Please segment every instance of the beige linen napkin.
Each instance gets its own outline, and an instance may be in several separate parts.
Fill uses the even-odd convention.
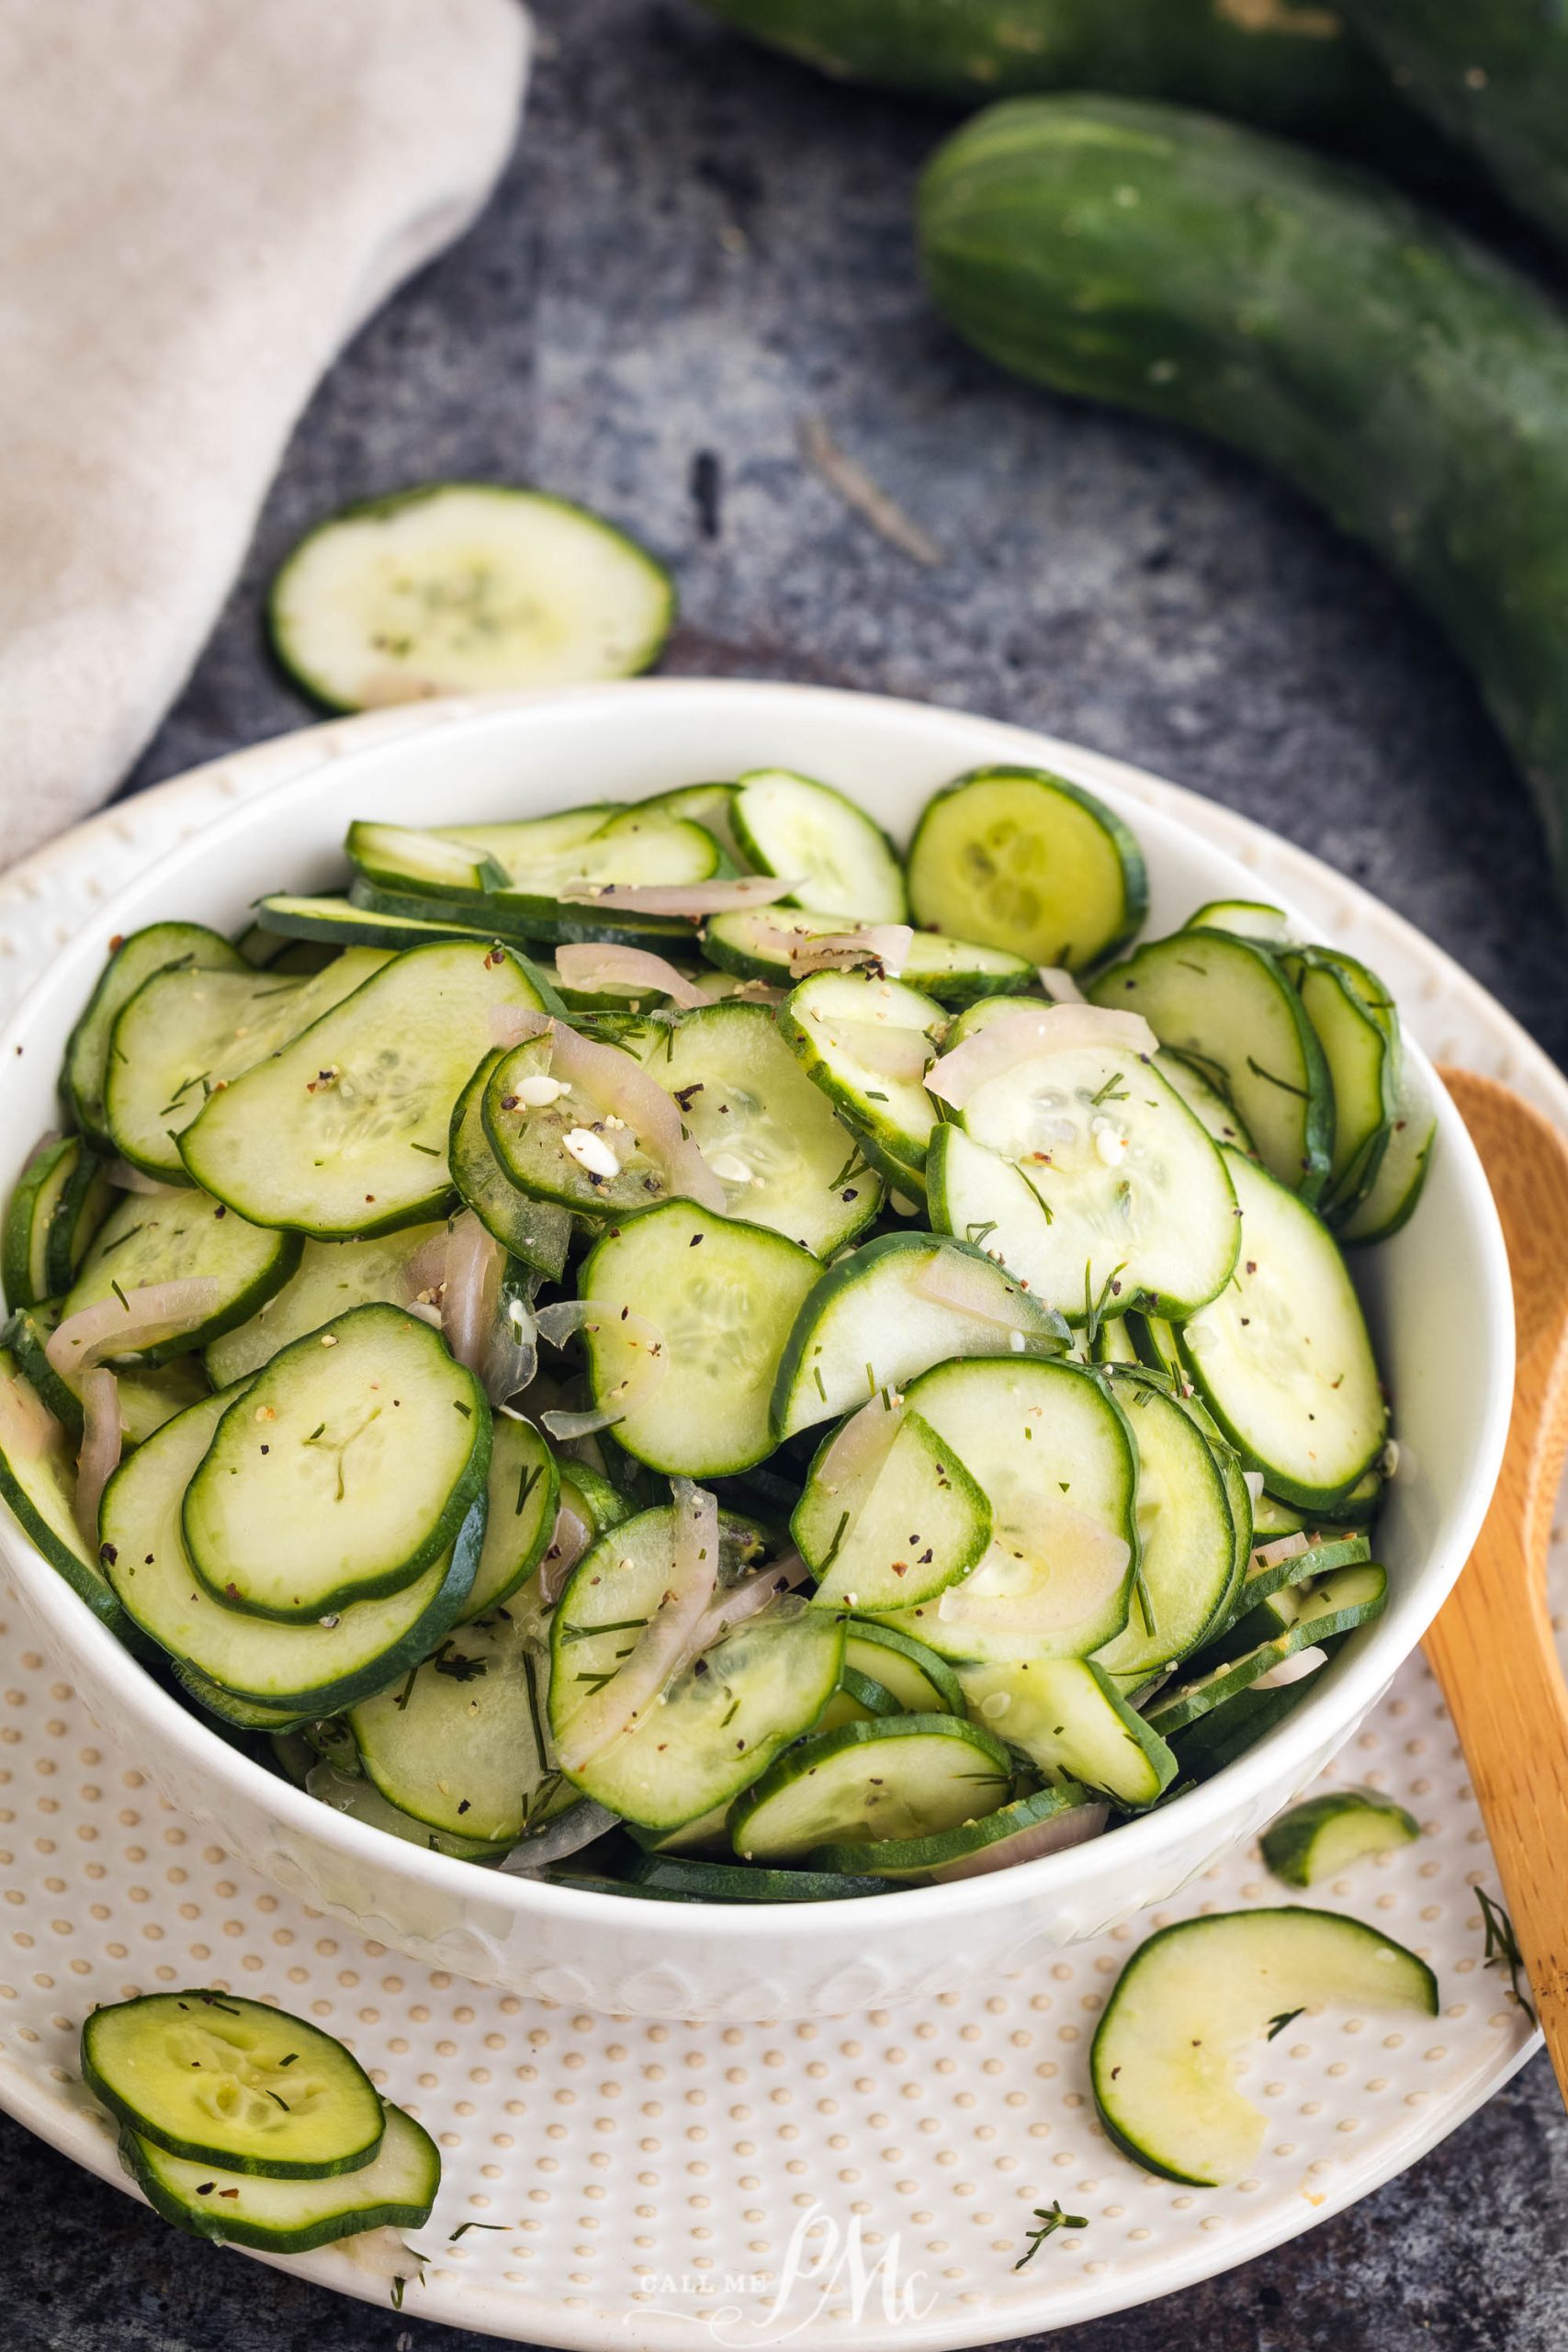
[[[182,684],[235,573],[291,424],[335,350],[399,280],[465,228],[484,200],[512,142],[526,62],[528,23],[518,0],[0,0],[0,867],[85,812],[118,782]]]

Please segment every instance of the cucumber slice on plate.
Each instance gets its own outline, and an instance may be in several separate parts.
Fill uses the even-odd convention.
[[[387,2104],[382,2142],[368,2165],[325,2179],[271,2179],[231,2171],[174,2155],[132,2131],[122,2133],[119,2148],[132,2177],[156,2211],[180,2230],[218,2244],[237,2244],[279,2253],[298,2253],[378,2228],[417,2228],[428,2220],[439,2186],[442,2164],[435,2144],[419,2124],[394,2105]]]
[[[1036,1295],[1076,1317],[1093,1321],[1143,1301],[1162,1316],[1185,1317],[1214,1296],[1230,1279],[1238,1244],[1236,1199],[1222,1154],[1201,1122],[1147,1060],[1121,1044],[1090,1044],[1066,1048],[1050,1039],[1050,1012],[1038,1018],[1038,1050],[1031,1047],[1032,1013],[1019,1010],[1019,1058],[968,1092],[954,1121],[967,1137],[1021,1173],[1043,1207],[1035,1219],[984,1163],[943,1137],[936,1189],[944,1219],[955,1232],[998,1218],[987,1244]],[[941,1085],[942,1063],[931,1083]]]
[[[991,1503],[953,1452],[918,1412],[877,1401],[864,1409],[877,1424],[873,1450],[863,1464],[845,1473],[841,1430],[824,1442],[812,1464],[790,1526],[798,1547],[818,1582],[813,1605],[868,1611],[926,1600],[971,1569],[985,1553],[992,1533]]]
[[[1007,1749],[989,1732],[950,1713],[888,1716],[854,1724],[803,1740],[782,1756],[740,1797],[730,1813],[730,1833],[735,1850],[744,1860],[778,1864],[806,1858],[825,1848],[840,1849],[934,1836],[992,1812],[1011,1795],[1013,1770]]]
[[[1012,1866],[1051,1848],[1044,1843],[1049,1824],[1066,1845],[1094,1835],[1104,1825],[1105,1807],[1092,1804],[1085,1791],[1069,1786],[1040,1790],[942,1831],[863,1843],[829,1844],[810,1850],[806,1865],[816,1871],[848,1871],[871,1873],[888,1881],[919,1883],[942,1883]]]
[[[672,1200],[631,1221],[596,1244],[580,1272],[581,1294],[593,1310],[582,1326],[592,1395],[597,1408],[613,1415],[616,1442],[636,1459],[667,1474],[705,1477],[736,1474],[765,1459],[775,1448],[769,1410],[783,1350],[822,1270],[810,1252],[766,1227],[718,1216],[686,1200]]]
[[[1395,1103],[1387,1146],[1369,1191],[1341,1222],[1341,1238],[1348,1244],[1366,1245],[1387,1238],[1401,1228],[1414,1212],[1425,1181],[1437,1130],[1436,1112],[1427,1077],[1407,1053],[1401,1053],[1395,1084]]]
[[[1360,1305],[1335,1239],[1306,1203],[1239,1153],[1225,1153],[1241,1213],[1241,1250],[1229,1285],[1183,1326],[1177,1337],[1182,1366],[1207,1409],[1248,1468],[1261,1472],[1270,1491],[1308,1510],[1332,1510],[1376,1463],[1386,1441],[1387,1412]]]
[[[223,1691],[297,1719],[329,1715],[390,1684],[424,1658],[453,1627],[470,1591],[483,1539],[483,1510],[474,1508],[453,1545],[417,1581],[392,1594],[345,1607],[331,1623],[291,1624],[252,1617],[210,1598],[196,1575],[183,1542],[180,1512],[186,1491],[235,1394],[228,1390],[177,1415],[123,1463],[107,1487],[100,1513],[100,1561],[117,1595],[136,1623],[175,1660],[198,1671]]]
[[[881,1159],[919,1174],[923,1169],[937,1111],[922,1082],[949,1017],[935,1001],[896,980],[847,972],[822,972],[807,978],[794,990],[779,1015],[779,1034],[838,1113],[875,1142]]]
[[[1351,1787],[1310,1798],[1284,1813],[1262,1834],[1260,1849],[1266,1867],[1283,1883],[1303,1889],[1336,1876],[1366,1856],[1392,1851],[1420,1838],[1420,1826],[1410,1813],[1377,1791]]]
[[[859,1159],[832,1106],[787,1047],[768,1006],[729,1001],[699,1010],[626,1041],[680,1108],[682,1123],[724,1187],[728,1216],[773,1228],[824,1260],[844,1247],[872,1220],[882,1203],[882,1185]]]
[[[964,1692],[953,1668],[929,1646],[897,1628],[853,1617],[845,1625],[845,1668],[863,1672],[889,1690],[906,1713],[964,1713]]]
[[[385,2123],[381,2102],[362,2066],[339,2041],[303,2019],[234,1993],[197,1990],[150,1995],[97,2008],[87,2017],[81,2033],[81,2070],[88,2091],[124,2126],[176,2158],[276,2180],[323,2180],[369,2165],[382,2143]]]
[[[675,591],[668,571],[644,548],[596,514],[533,488],[453,481],[422,485],[346,507],[305,536],[280,567],[268,595],[268,628],[277,659],[300,690],[330,710],[351,711],[445,693],[548,688],[633,675],[658,659],[675,616]]]
[[[561,1497],[561,1474],[547,1444],[535,1427],[513,1411],[502,1409],[493,1416],[484,1542],[471,1592],[458,1622],[463,1624],[486,1615],[509,1601],[533,1576],[552,1541]]]
[[[1254,1142],[1234,1104],[1209,1076],[1181,1054],[1162,1049],[1153,1065],[1178,1093],[1216,1142],[1230,1145],[1255,1157]]]
[[[100,1228],[62,1306],[62,1320],[139,1289],[182,1278],[209,1279],[218,1286],[213,1304],[206,1316],[117,1359],[153,1368],[206,1345],[251,1318],[287,1282],[299,1265],[302,1245],[298,1236],[251,1224],[222,1203],[189,1187],[165,1194],[127,1194]]]
[[[130,1646],[144,1646],[107,1582],[79,1526],[75,1508],[77,1481],[74,1453],[59,1422],[49,1413],[19,1372],[9,1351],[0,1348],[0,1495],[33,1544],[107,1627]]]
[[[1095,1372],[1071,1363],[1008,1357],[942,1363],[908,1386],[908,1402],[953,1451],[991,1502],[993,1541],[976,1567],[931,1600],[892,1611],[874,1611],[951,1659],[1013,1660],[1085,1655],[1114,1638],[1126,1623],[1139,1546],[1135,1512],[1137,1454],[1133,1432],[1117,1399]]]
[[[1167,1740],[1201,1717],[1218,1711],[1299,1653],[1316,1647],[1381,1614],[1386,1600],[1386,1574],[1381,1566],[1369,1563],[1334,1572],[1303,1591],[1303,1605],[1293,1623],[1241,1657],[1229,1659],[1188,1680],[1167,1685],[1145,1711],[1145,1722]]]
[[[796,903],[824,913],[863,922],[899,922],[906,919],[904,874],[887,839],[861,808],[829,786],[785,770],[758,770],[740,777],[731,816],[735,836],[754,871],[790,879]]]
[[[541,1201],[520,1192],[499,1163],[483,1122],[483,1102],[489,1080],[504,1055],[498,1047],[483,1057],[459,1095],[453,1112],[448,1144],[448,1159],[454,1182],[461,1197],[496,1240],[525,1266],[557,1282],[563,1272],[571,1236],[571,1214],[559,1204]]]
[[[774,1427],[781,1438],[867,1403],[881,1388],[904,1386],[930,1367],[956,1356],[1055,1356],[1066,1346],[1066,1329],[1061,1318],[1033,1300],[979,1252],[953,1240],[917,1232],[887,1234],[845,1255],[821,1276],[803,1304],[781,1360],[773,1398]]]
[[[541,995],[510,955],[475,944],[434,944],[404,951],[308,1031],[210,1098],[181,1138],[181,1155],[194,1180],[255,1224],[286,1227],[323,1238],[367,1236],[421,1222],[444,1209],[451,1189],[446,1150],[451,1117],[459,1094],[492,1042],[493,1019],[513,1009],[543,1010]]]
[[[360,947],[346,950],[315,976],[300,978],[265,972],[217,970],[181,965],[153,975],[121,1010],[113,1028],[105,1094],[106,1116],[116,1148],[125,1159],[165,1182],[186,1182],[177,1139],[210,1099],[246,1070],[265,1061],[387,964],[386,952]]]
[[[486,1487],[491,1450],[491,1413],[480,1384],[448,1351],[431,1326],[394,1306],[367,1304],[280,1350],[225,1411],[184,1497],[182,1527],[186,1549],[207,1592],[234,1610],[291,1626],[310,1624],[357,1603],[400,1591],[416,1582],[450,1546]]]
[[[1137,1500],[1140,1559],[1126,1626],[1098,1655],[1100,1665],[1118,1679],[1152,1676],[1194,1649],[1228,1600],[1236,1573],[1237,1552],[1229,1500],[1217,1462],[1198,1424],[1159,1385],[1155,1376],[1139,1370],[1111,1367],[1106,1375],[1134,1430],[1138,1457]]]
[[[1145,1941],[1122,1971],[1096,2030],[1089,2058],[1096,2105],[1111,2138],[1136,2162],[1171,2179],[1214,2187],[1246,2177],[1262,2147],[1268,2120],[1235,2086],[1237,2064],[1247,2046],[1275,2033],[1302,2009],[1332,2007],[1358,2014],[1405,2009],[1430,2017],[1438,2015],[1438,1984],[1427,1963],[1381,1932],[1356,1920],[1303,1906],[1213,1915],[1165,1928]]]
[[[440,1240],[447,1227],[438,1219],[363,1241],[305,1241],[296,1272],[248,1319],[209,1344],[203,1359],[213,1387],[225,1387],[258,1371],[287,1344],[324,1326],[351,1308],[374,1302],[406,1306],[412,1295],[408,1270],[420,1254]]]
[[[117,945],[67,1043],[62,1076],[62,1093],[85,1136],[105,1150],[114,1148],[106,1119],[104,1096],[113,1028],[121,1010],[152,975],[174,965],[243,972],[246,960],[232,944],[204,925],[172,922],[153,924],[130,935]]]
[[[569,1775],[584,1792],[630,1821],[659,1830],[679,1828],[738,1795],[786,1744],[811,1729],[838,1685],[844,1649],[840,1622],[788,1599],[741,1623],[682,1670],[638,1720]],[[667,1507],[643,1512],[601,1538],[576,1567],[551,1620],[550,1726],[558,1747],[588,1698],[614,1678],[636,1647],[638,1634],[658,1611],[671,1577],[675,1538],[674,1511]]]
[[[1139,929],[1147,906],[1146,875],[1141,852],[1131,831],[1095,796],[1045,770],[994,767],[962,776],[929,801],[916,831],[908,856],[909,897],[919,923],[1016,954],[1032,965],[1081,970],[1119,947]]]
[[[964,1665],[957,1669],[967,1706],[994,1734],[1020,1750],[1045,1775],[1067,1777],[1128,1808],[1147,1807],[1176,1780],[1177,1761],[1162,1736],[1125,1701],[1107,1674],[1090,1659],[1036,1657],[1005,1663]]]
[[[1309,1201],[1316,1198],[1327,1178],[1334,1130],[1332,1085],[1321,1046],[1299,998],[1272,953],[1220,931],[1187,930],[1145,946],[1095,981],[1089,992],[1097,1004],[1142,1013],[1164,1046],[1182,1052],[1234,1102],[1268,1170]]]

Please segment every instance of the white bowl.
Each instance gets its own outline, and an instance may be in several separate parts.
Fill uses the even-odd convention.
[[[2,1511],[0,1543],[29,1609],[99,1719],[131,1732],[153,1785],[208,1820],[229,1848],[264,1875],[421,1962],[472,1979],[604,2011],[687,2018],[798,2018],[936,1994],[978,1973],[1007,1974],[1161,1902],[1300,1792],[1353,1731],[1421,1637],[1462,1566],[1490,1499],[1503,1450],[1513,1385],[1513,1327],[1507,1263],[1490,1192],[1462,1123],[1439,1089],[1439,1139],[1419,1209],[1403,1233],[1354,1261],[1395,1406],[1402,1462],[1378,1531],[1391,1587],[1386,1613],[1347,1645],[1283,1724],[1205,1786],[1083,1847],[990,1876],[860,1902],[750,1908],[636,1902],[511,1879],[414,1848],[345,1818],[248,1761],[175,1701],[99,1626]],[[63,951],[0,1037],[0,1180],[9,1189],[36,1135],[57,1121],[54,1080],[65,1039],[99,969],[107,938],[160,918],[198,919],[233,930],[261,890],[328,888],[341,882],[344,828],[357,815],[416,824],[520,816],[778,764],[818,775],[847,790],[901,840],[932,788],[977,764],[1022,761],[1077,776],[1118,806],[1144,845],[1150,875],[1149,935],[1173,928],[1204,899],[1257,894],[1243,866],[1108,784],[1094,755],[987,719],[873,696],[765,684],[670,680],[594,688],[524,702],[455,705],[448,724],[357,749],[208,823],[103,907],[102,922]]]

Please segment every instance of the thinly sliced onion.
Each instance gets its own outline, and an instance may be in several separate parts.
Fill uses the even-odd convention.
[[[1080,1004],[1087,1001],[1073,974],[1064,967],[1037,966],[1036,972],[1041,986],[1047,997],[1055,1004]]]
[[[571,1571],[594,1540],[592,1527],[577,1512],[565,1503],[558,1508],[551,1542],[545,1554],[539,1570],[539,1596],[549,1606],[558,1600]]]
[[[491,1046],[510,1048],[535,1037],[547,1035],[555,1025],[552,1017],[529,1007],[513,1004],[491,1006],[487,1017],[487,1032]]]
[[[557,895],[565,903],[591,905],[607,910],[687,917],[696,922],[714,914],[769,905],[790,896],[802,886],[799,881],[765,876],[750,876],[687,884],[645,885],[586,884],[560,888]]]
[[[537,1369],[537,1335],[533,1307],[523,1296],[513,1295],[499,1305],[486,1345],[480,1375],[493,1407],[502,1408],[530,1386]]]
[[[991,1326],[1017,1333],[1021,1347],[1028,1342],[1017,1309],[1009,1303],[1009,1294],[998,1279],[998,1269],[957,1249],[937,1248],[913,1278],[911,1287],[919,1295]],[[1012,1295],[1021,1295],[1021,1286]]]
[[[407,1303],[403,1310],[439,1332],[443,1329],[443,1318],[441,1309],[434,1305],[422,1300],[415,1299]]]
[[[99,1504],[106,1486],[121,1460],[122,1429],[118,1382],[114,1374],[104,1366],[94,1366],[82,1374],[78,1385],[84,1417],[84,1436],[78,1455],[75,1510],[79,1527],[95,1554],[96,1550]]]
[[[836,1495],[860,1483],[872,1484],[886,1462],[905,1419],[904,1398],[891,1395],[886,1402],[881,1394],[843,1420],[812,1480],[829,1495]]]
[[[472,1210],[465,1210],[452,1222],[446,1237],[445,1286],[442,1302],[442,1330],[454,1360],[477,1374],[481,1374],[493,1324],[498,1312],[500,1287],[507,1253]]]
[[[141,1195],[173,1194],[186,1188],[159,1180],[118,1156],[108,1161],[106,1171],[110,1182],[119,1190]]]
[[[706,1651],[737,1626],[774,1605],[806,1581],[810,1572],[798,1554],[791,1550],[742,1582],[731,1587],[709,1607],[694,1630],[683,1666]]]
[[[913,931],[908,924],[864,925],[839,933],[775,934],[787,943],[791,975],[797,978],[821,970],[868,965],[895,978],[902,971],[912,949]]]
[[[1255,1510],[1261,1498],[1263,1491],[1263,1473],[1256,1470],[1248,1470],[1242,1473],[1243,1481]]]
[[[1303,1555],[1311,1548],[1305,1532],[1297,1532],[1256,1549],[1251,1555],[1254,1570],[1268,1570]]]
[[[829,1035],[830,1041],[844,1047],[864,1068],[894,1080],[919,1083],[935,1056],[936,1048],[925,1031],[895,1023],[840,1016],[819,1006],[807,1006],[807,1016]]]
[[[690,1643],[712,1600],[719,1564],[718,1506],[713,1494],[679,1476],[672,1480],[674,1544],[671,1581],[652,1619],[613,1679],[587,1700],[557,1741],[559,1762],[570,1774],[580,1770],[615,1740],[630,1731],[695,1653]]]
[[[931,1875],[938,1883],[996,1872],[1087,1842],[1103,1833],[1109,1815],[1109,1806],[1102,1803],[1089,1803],[1067,1807],[992,1845],[932,1871]]]
[[[135,1353],[194,1328],[213,1313],[220,1303],[220,1286],[214,1277],[186,1277],[135,1288],[96,1303],[65,1318],[50,1337],[45,1352],[51,1368],[68,1381],[108,1357]]]
[[[1142,1015],[1088,1004],[1062,1004],[1044,1007],[1019,1006],[999,1016],[941,1058],[926,1081],[928,1091],[956,1109],[965,1107],[981,1087],[1010,1073],[1018,1065],[1041,1056],[1063,1051],[1093,1050],[1152,1057],[1158,1049],[1158,1040]]]
[[[602,1111],[622,1118],[643,1149],[661,1163],[672,1193],[723,1215],[728,1200],[721,1181],[713,1174],[696,1144],[685,1134],[675,1101],[628,1056],[613,1047],[593,1043],[558,1023],[553,1035],[551,1069],[575,1089],[578,1085]]]
[[[425,1241],[401,1269],[399,1277],[399,1287],[405,1295],[405,1302],[422,1299],[426,1303],[442,1289],[446,1278],[448,1231],[444,1227]]]
[[[1259,1690],[1288,1687],[1309,1677],[1327,1663],[1327,1652],[1321,1647],[1311,1645],[1286,1657],[1256,1679],[1249,1688]]]
[[[582,1849],[619,1824],[619,1816],[591,1799],[584,1798],[572,1804],[514,1846],[497,1866],[502,1872],[525,1877],[536,1876],[547,1867]]]
[[[561,944],[556,951],[556,967],[561,979],[570,989],[589,992],[617,986],[651,989],[683,1009],[705,1007],[716,1000],[662,956],[631,946],[595,943]]]
[[[945,1623],[1024,1636],[1053,1634],[1091,1613],[1119,1590],[1126,1577],[1132,1553],[1128,1543],[1089,1514],[1064,1502],[1041,1498],[1031,1510],[1031,1533],[1036,1556],[1025,1564],[1021,1590],[984,1592],[975,1588],[987,1567],[1000,1561],[1017,1565],[1004,1544],[994,1543],[971,1575],[943,1590],[936,1606],[939,1618]]]
[[[581,1410],[553,1408],[538,1414],[539,1424],[558,1441],[570,1441],[611,1428],[647,1403],[667,1376],[668,1358],[664,1332],[646,1317],[606,1302],[581,1299],[558,1302],[538,1311],[536,1319],[539,1334],[556,1348],[581,1330],[614,1327],[628,1347],[643,1353],[646,1360],[637,1376],[618,1381],[593,1408]]]

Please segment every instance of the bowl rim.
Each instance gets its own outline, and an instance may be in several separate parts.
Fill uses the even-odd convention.
[[[1322,1704],[1303,1706],[1207,1781],[1151,1811],[1123,1818],[1107,1836],[996,1871],[921,1887],[901,1887],[890,1917],[911,1929],[962,1905],[974,1915],[1006,1911],[1051,1894],[1069,1898],[1089,1885],[1156,1860],[1179,1816],[1189,1845],[1234,1843],[1234,1822],[1245,1812],[1247,1777],[1297,1786],[1323,1752],[1326,1716],[1337,1717],[1329,1752],[1336,1751],[1418,1643],[1459,1576],[1492,1501],[1512,1410],[1515,1330],[1508,1261],[1488,1182],[1452,1099],[1418,1044],[1405,1042],[1431,1080],[1444,1158],[1451,1157],[1465,1195],[1466,1222],[1482,1261],[1488,1322],[1475,1352],[1489,1362],[1463,1493],[1429,1544],[1417,1597],[1399,1616],[1411,1638],[1391,1644],[1391,1621],[1375,1622],[1325,1677]],[[234,1782],[242,1798],[271,1813],[280,1826],[340,1848],[346,1859],[412,1877],[433,1894],[505,1901],[518,1924],[529,1917],[625,1929],[625,1904],[598,1893],[474,1866],[344,1815],[232,1747],[178,1702],[78,1600],[7,1511],[0,1512],[0,1547],[69,1657],[79,1647],[180,1767]],[[1134,827],[1151,814],[1184,831],[1180,814],[1140,808],[1131,787],[1165,780],[1064,739],[950,707],[850,689],[750,679],[650,678],[528,694],[462,696],[422,707],[445,752],[461,731],[518,726],[571,707],[614,710],[650,699],[711,707],[755,699],[880,711],[908,722],[958,724],[987,735],[997,761],[1089,772],[1084,778]],[[720,1933],[744,1946],[782,1939],[792,1948],[818,1934],[840,1904],[832,1898],[787,1904],[642,1904],[636,1924],[672,1947]],[[96,919],[115,932],[118,912],[176,876],[192,852],[247,832],[319,789],[320,769],[312,763],[194,827],[103,902]],[[412,737],[367,714],[296,730],[294,737],[332,736],[334,783],[398,752]],[[31,984],[0,1031],[0,1073],[20,1055],[30,1023],[61,985],[52,966]],[[1199,839],[1202,856],[1246,876],[1231,851]],[[73,828],[44,847],[48,857],[83,828]],[[164,781],[175,786],[201,773],[201,766]],[[1440,1548],[1449,1565],[1438,1575],[1431,1563]]]

